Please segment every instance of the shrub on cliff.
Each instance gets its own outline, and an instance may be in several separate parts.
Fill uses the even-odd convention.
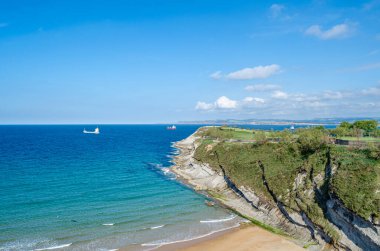
[[[328,136],[325,131],[317,129],[303,129],[298,131],[299,136],[297,141],[299,145],[300,152],[304,155],[308,155],[313,153],[326,147],[329,142],[329,140]]]
[[[367,145],[366,152],[367,150],[368,157],[376,160],[380,160],[380,144],[376,145],[372,142],[369,142]]]
[[[380,196],[377,191],[380,189],[380,165],[379,161],[369,156],[370,152],[368,149],[350,149],[343,147],[336,146],[331,148],[332,164],[337,167],[336,173],[332,177],[331,190],[344,204],[348,208],[367,220],[371,217],[380,217]]]
[[[267,140],[267,138],[265,132],[261,131],[257,131],[256,133],[255,131],[254,137],[255,141],[261,144],[265,143]]]

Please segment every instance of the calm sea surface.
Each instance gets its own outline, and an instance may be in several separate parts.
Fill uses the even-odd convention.
[[[235,226],[242,220],[225,209],[218,207],[209,207],[204,204],[205,197],[180,184],[169,170],[171,157],[176,153],[171,143],[186,138],[200,126],[180,125],[176,131],[168,131],[164,125],[108,125],[100,126],[101,134],[95,135],[82,133],[83,126],[72,125],[52,126],[0,126],[0,250],[110,250],[122,247],[128,247],[132,250],[149,250],[162,244],[195,238]],[[261,129],[283,129],[285,126],[256,126]],[[96,126],[85,126],[92,130]]]

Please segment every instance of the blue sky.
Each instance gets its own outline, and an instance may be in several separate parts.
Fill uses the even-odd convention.
[[[270,118],[305,119],[325,117],[380,116],[380,1],[303,1],[195,0],[74,1],[4,1],[0,5],[0,123],[148,123],[227,118]]]

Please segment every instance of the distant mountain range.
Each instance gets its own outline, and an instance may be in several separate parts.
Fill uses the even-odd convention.
[[[209,120],[187,121],[179,121],[178,124],[211,124],[220,125],[226,124],[228,125],[235,124],[244,125],[242,124],[263,125],[303,125],[307,124],[308,125],[335,125],[340,123],[343,121],[353,122],[359,120],[377,120],[380,124],[380,117],[348,117],[346,118],[320,118],[305,120],[298,120],[276,119],[225,119]]]

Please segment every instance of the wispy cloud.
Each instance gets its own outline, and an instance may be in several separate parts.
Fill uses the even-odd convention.
[[[284,9],[285,9],[285,6],[280,4],[272,4],[270,7],[270,12],[272,17],[275,18],[279,17]]]
[[[368,2],[363,5],[363,10],[367,11],[371,10],[376,7],[380,6],[380,0],[374,0],[369,2]]]
[[[305,32],[306,35],[314,36],[320,39],[325,40],[343,38],[350,36],[354,32],[355,28],[356,27],[352,24],[345,23],[341,24],[337,24],[329,29],[325,30],[324,31],[320,25],[313,25],[308,28]]]
[[[364,95],[375,96],[380,96],[380,85],[377,86],[373,87],[372,87],[365,89],[362,90],[362,94]]]
[[[276,64],[271,64],[273,65],[259,66],[258,66],[250,68],[246,68],[233,72],[229,73],[226,77],[229,79],[237,80],[254,79],[262,79],[267,78],[275,74],[280,72],[280,66]]]
[[[372,56],[378,54],[380,51],[380,50],[376,49],[377,50],[373,50],[368,53],[368,55]]]
[[[239,70],[225,74],[224,75],[222,71],[216,71],[209,75],[210,78],[217,80],[223,79],[236,80],[262,79],[268,78],[269,77],[280,72],[281,71],[281,67],[277,64],[273,64],[271,65],[262,66],[262,65],[250,68],[249,67]]]
[[[368,64],[355,67],[351,68],[342,69],[341,72],[360,72],[367,71],[371,70],[380,69],[380,62],[376,62],[374,63]]]
[[[211,110],[215,107],[214,106],[213,104],[200,101],[198,101],[195,107],[196,110],[204,110],[206,111]]]
[[[265,103],[265,99],[261,98],[253,97],[245,97],[243,100],[243,102],[248,103],[258,103],[262,104]]]
[[[280,89],[280,86],[271,84],[258,84],[254,85],[249,85],[245,87],[245,90],[255,92],[264,92],[276,90]]]
[[[285,92],[281,91],[277,91],[273,92],[271,96],[273,97],[271,98],[280,99],[286,99],[290,96]]]
[[[217,80],[223,78],[222,72],[221,71],[217,71],[215,72],[211,74],[210,73],[210,77]]]
[[[342,99],[344,95],[343,94],[342,92],[336,91],[325,91],[322,95],[323,98],[328,99]]]

